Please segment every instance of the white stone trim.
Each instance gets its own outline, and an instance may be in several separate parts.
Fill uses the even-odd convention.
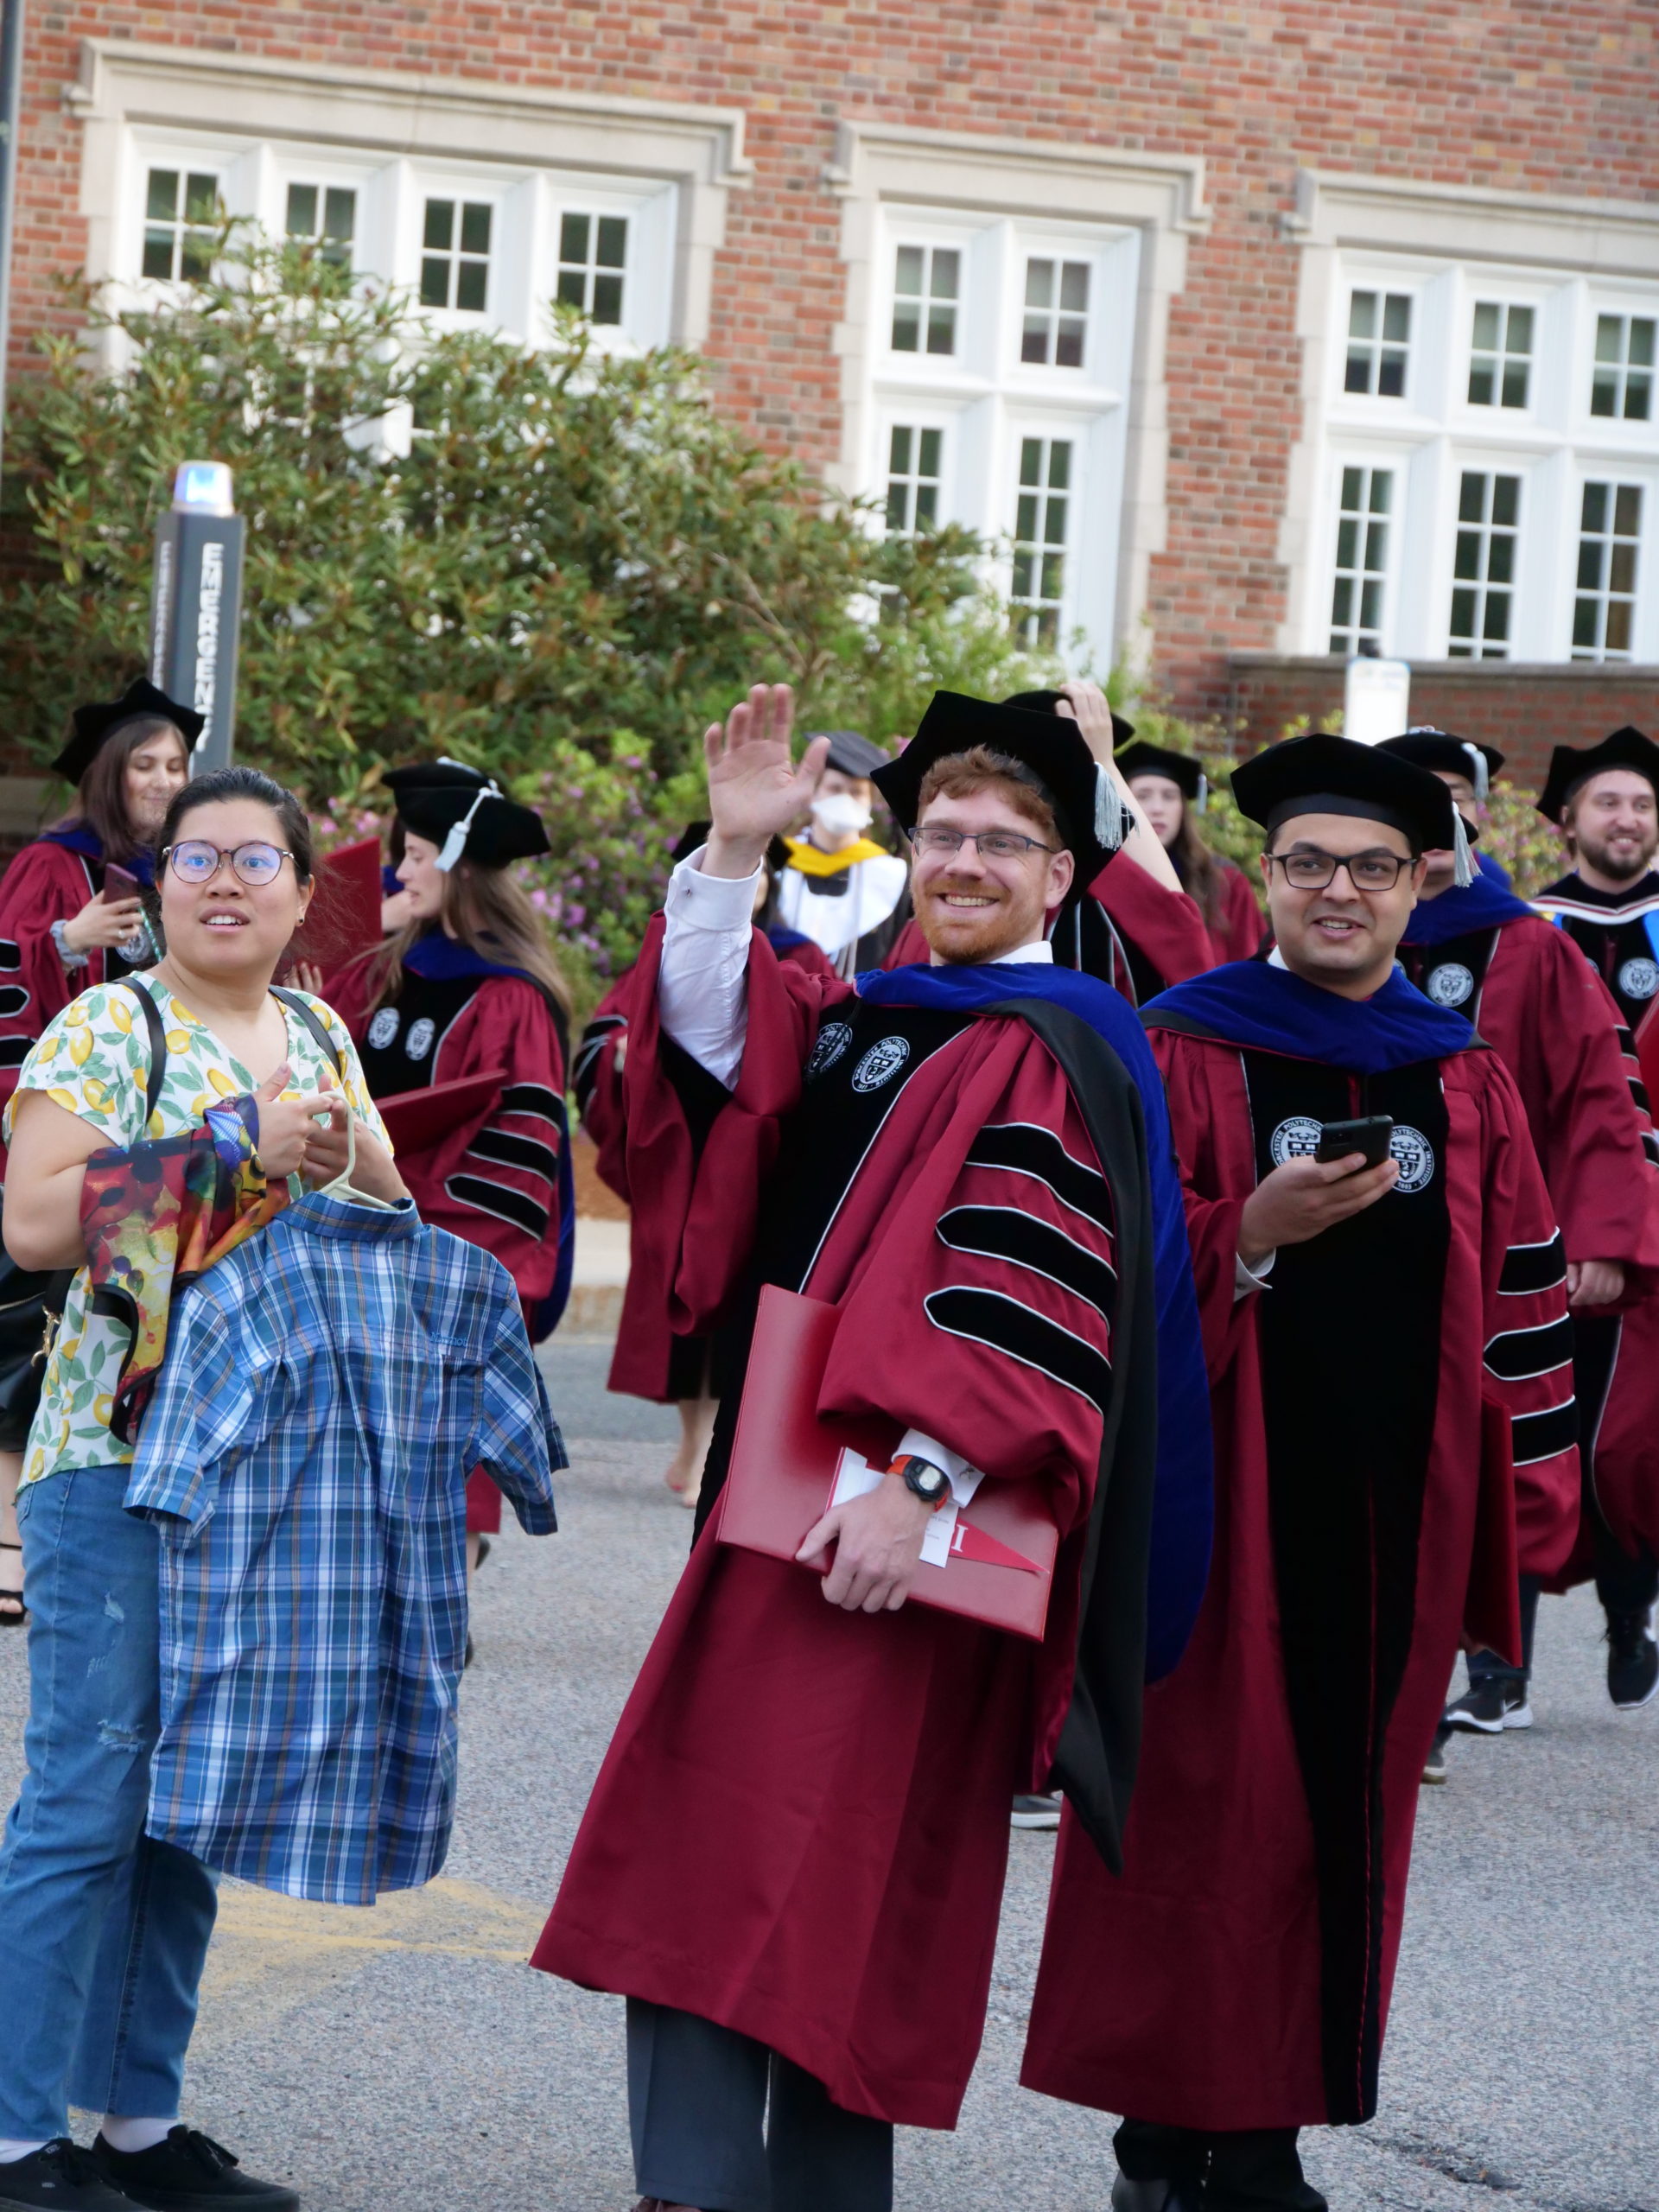
[[[1290,456],[1277,555],[1286,571],[1285,618],[1278,626],[1276,652],[1303,658],[1320,627],[1320,606],[1329,585],[1327,489],[1330,444],[1327,423],[1337,333],[1336,296],[1343,254],[1398,257],[1418,267],[1426,279],[1459,264],[1486,270],[1513,270],[1523,295],[1526,276],[1611,288],[1659,284],[1659,204],[1527,193],[1304,169],[1297,175],[1294,209],[1280,219],[1281,232],[1303,245],[1297,316],[1301,356],[1302,428]],[[1401,482],[1413,448],[1421,452],[1423,466],[1450,469],[1452,442],[1438,424],[1415,421],[1402,410],[1399,425]],[[1437,572],[1417,584],[1442,596],[1449,580]],[[1648,456],[1634,454],[1609,468],[1651,467]],[[1563,526],[1560,560],[1566,561],[1577,538]],[[1644,543],[1644,563],[1659,553],[1659,536]],[[1491,428],[1496,444],[1509,426],[1499,418]],[[1567,590],[1558,577],[1553,595]]]
[[[85,124],[79,205],[89,226],[87,271],[95,281],[115,275],[112,243],[124,131],[131,126],[201,131],[421,161],[547,170],[570,169],[679,186],[671,327],[678,341],[700,346],[709,332],[714,256],[724,239],[727,192],[750,183],[753,166],[744,153],[745,111],[739,108],[645,100],[310,63],[302,65],[184,47],[92,39],[82,41],[79,79],[65,88],[66,109]]]
[[[833,340],[842,360],[842,437],[841,463],[833,474],[844,490],[855,491],[874,379],[875,245],[883,202],[1068,224],[1115,225],[1140,233],[1137,308],[1130,384],[1112,650],[1140,658],[1145,651],[1141,619],[1147,602],[1151,558],[1166,544],[1167,398],[1166,342],[1169,302],[1185,285],[1186,238],[1204,232],[1210,220],[1202,157],[1148,153],[1078,141],[1046,141],[917,128],[853,114],[839,120],[835,157],[825,181],[843,203],[841,253],[847,268],[847,311]]]

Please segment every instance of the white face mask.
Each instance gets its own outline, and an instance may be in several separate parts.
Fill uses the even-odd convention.
[[[873,810],[849,792],[834,792],[814,798],[810,810],[813,819],[826,831],[833,835],[857,834],[868,827],[873,818]]]

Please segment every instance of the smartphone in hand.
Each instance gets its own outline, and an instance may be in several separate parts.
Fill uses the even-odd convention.
[[[1389,1155],[1394,1124],[1390,1116],[1375,1116],[1322,1124],[1320,1137],[1313,1156],[1321,1162],[1334,1162],[1357,1153],[1363,1154],[1364,1168],[1378,1166]]]
[[[161,957],[162,947],[145,912],[142,912],[134,933],[118,947],[123,960],[130,969],[151,964]],[[130,871],[117,863],[107,863],[104,872],[103,896],[106,904],[113,906],[134,899],[142,900],[143,886]]]

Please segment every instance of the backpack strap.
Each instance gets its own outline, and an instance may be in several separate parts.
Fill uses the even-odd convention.
[[[138,1001],[145,1020],[149,1046],[149,1067],[147,1079],[144,1123],[145,1132],[159,1105],[168,1064],[168,1051],[163,1024],[152,995],[134,976],[118,977],[115,987],[126,989]]]
[[[336,1042],[307,1000],[299,993],[273,985],[270,993],[300,1020],[332,1065],[337,1076],[343,1079],[345,1071],[342,1056]]]

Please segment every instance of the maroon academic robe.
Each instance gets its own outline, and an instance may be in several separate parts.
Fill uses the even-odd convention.
[[[1208,927],[1216,964],[1254,957],[1262,945],[1268,927],[1245,874],[1229,861],[1217,861],[1219,880],[1217,918]]]
[[[1615,1261],[1625,1269],[1625,1295],[1613,1306],[1575,1313],[1575,1383],[1586,1449],[1584,1485],[1625,1551],[1659,1550],[1659,1149],[1621,1011],[1594,969],[1559,927],[1529,916],[1430,946],[1402,945],[1398,955],[1408,976],[1438,1002],[1456,1004],[1503,1058],[1517,1084],[1569,1262]],[[1571,1560],[1548,1581],[1556,1589],[1588,1579],[1594,1572],[1589,1524],[1582,1521]]]
[[[709,1378],[707,1337],[677,1336],[669,1324],[666,1285],[652,1267],[653,1250],[632,1234],[631,1212],[630,1263],[617,1339],[607,1380],[607,1389],[664,1403],[702,1395]],[[630,992],[636,969],[630,966],[610,987],[585,1029],[573,1063],[573,1086],[584,1129],[596,1147],[598,1173],[620,1198],[629,1204],[622,1072],[627,1049]],[[803,937],[797,944],[772,948],[778,958],[810,976],[833,976],[834,966],[816,944]],[[715,1087],[711,1077],[703,1085],[705,1115]]]
[[[1195,1634],[1177,1671],[1147,1694],[1143,1757],[1119,1879],[1065,1818],[1021,2081],[1049,2095],[1157,2123],[1216,2131],[1360,2120],[1370,2114],[1399,1938],[1420,1777],[1465,1622],[1482,1642],[1514,1645],[1516,1543],[1535,1567],[1558,1562],[1570,1542],[1579,1486],[1569,1382],[1560,1250],[1518,1096],[1497,1052],[1478,1049],[1371,1080],[1369,1104],[1340,1071],[1154,1028],[1182,1166],[1216,1423],[1217,1522],[1212,1573]],[[1340,1299],[1290,1309],[1322,1342],[1263,1364],[1264,1307],[1289,1286],[1235,1298],[1240,1214],[1261,1171],[1256,1115],[1301,1136],[1302,1121],[1389,1109],[1418,1141],[1397,1189],[1360,1220],[1440,1195],[1441,1297],[1426,1301],[1385,1265]],[[1386,1456],[1419,1480],[1344,1486],[1345,1405],[1366,1440],[1415,1421],[1428,1451]],[[1267,1406],[1274,1372],[1286,1390],[1278,1449],[1291,1442],[1307,1382],[1325,1382],[1328,1438],[1270,1467]],[[1484,1398],[1513,1415],[1515,1473],[1492,1431]],[[1402,1215],[1391,1236],[1426,1236],[1436,1217]]]
[[[373,1095],[379,1096],[502,1069],[503,1083],[495,1096],[422,1149],[399,1151],[397,1165],[423,1220],[493,1254],[512,1274],[528,1319],[555,1286],[561,1228],[559,1164],[563,1139],[564,1055],[551,1006],[537,987],[513,974],[461,977],[426,988],[426,978],[409,977],[395,1026],[384,1007],[372,1018],[366,1009],[373,952],[362,956],[327,980],[322,995],[347,1023]],[[468,1478],[467,1524],[474,1533],[493,1533],[500,1528],[500,1492],[481,1469]],[[394,1033],[383,1045],[376,1026],[384,1019]],[[428,1042],[416,1058],[410,1049],[422,1041],[423,1020]]]
[[[625,1075],[637,1252],[665,1284],[674,1327],[705,1330],[729,1302],[758,1231],[790,1234],[788,1205],[764,1181],[808,1081],[873,1123],[850,1128],[828,1228],[806,1231],[804,1289],[841,1310],[820,1411],[897,1420],[971,1456],[989,1479],[1041,1478],[1063,1534],[1046,1640],[1039,1647],[915,1604],[872,1617],[830,1607],[812,1571],[717,1543],[718,1510],[699,1539],[617,1728],[533,1964],[578,1983],[682,2009],[753,2037],[815,2075],[842,2108],[905,2125],[954,2126],[982,2032],[1008,1843],[1008,1799],[1045,1776],[1071,1693],[1080,1568],[1103,1433],[1096,1401],[994,1342],[995,1324],[949,1326],[924,1303],[950,1286],[999,1295],[1033,1328],[1067,1331],[1076,1360],[1104,1363],[1111,1351],[1105,1312],[1076,1290],[988,1253],[946,1245],[942,1223],[964,1208],[1013,1209],[1066,1237],[1081,1269],[1111,1257],[1094,1150],[1061,1070],[1021,1022],[866,1006],[846,984],[785,970],[753,940],[746,1050],[733,1098],[695,1157],[683,1111],[660,1071],[655,986],[661,922],[642,952]],[[1033,1166],[1057,1138],[1078,1178],[1067,1205]],[[1032,1155],[1025,1168],[969,1157],[988,1124]],[[802,1171],[816,1193],[817,1139]]]
[[[102,869],[93,860],[64,845],[44,840],[25,846],[9,864],[0,882],[0,1109],[10,1101],[23,1059],[48,1024],[82,991],[107,981],[105,952],[93,948],[86,965],[67,970],[50,932],[53,923],[77,915],[101,890]],[[118,961],[111,969],[112,976],[129,972]],[[0,1173],[5,1155],[0,1149]]]

